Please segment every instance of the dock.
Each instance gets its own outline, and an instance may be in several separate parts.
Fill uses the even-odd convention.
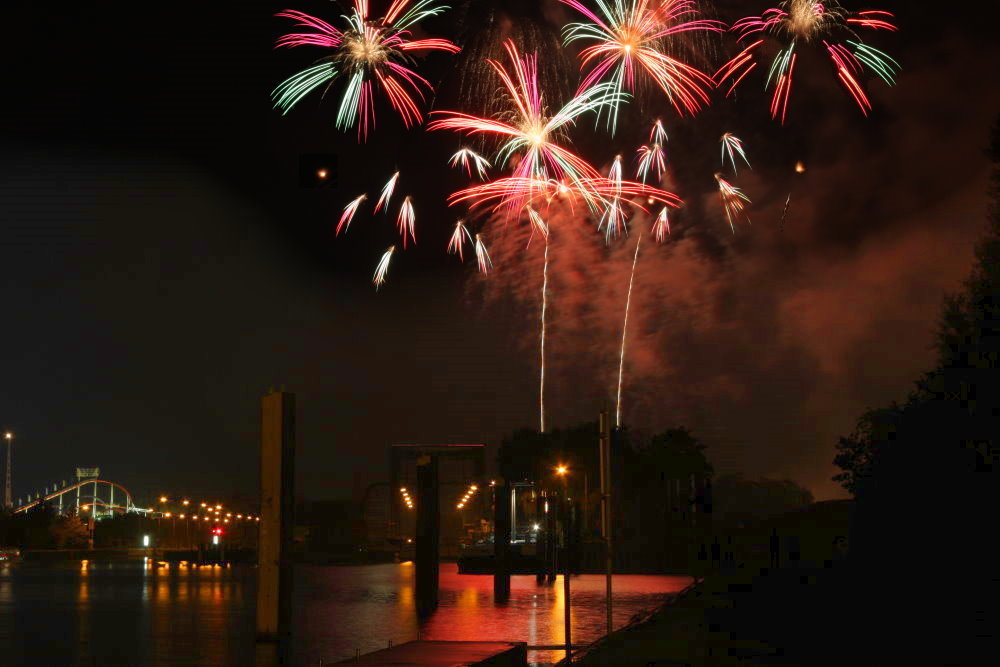
[[[417,667],[459,667],[472,666],[495,667],[527,667],[527,644],[522,642],[478,641],[421,641],[415,640],[342,661],[336,664],[380,665],[385,666],[403,665]]]

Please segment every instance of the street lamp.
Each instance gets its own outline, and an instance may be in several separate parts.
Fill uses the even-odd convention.
[[[12,498],[11,469],[13,433],[8,431],[3,435],[7,443],[6,474],[4,504],[5,508],[9,510],[13,509]]]

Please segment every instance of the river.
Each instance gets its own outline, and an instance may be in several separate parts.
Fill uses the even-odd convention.
[[[63,564],[0,563],[0,665],[99,665],[199,666],[252,665],[254,661],[255,570],[251,567],[192,566],[182,563],[77,561]],[[441,563],[439,608],[419,623],[415,611],[413,563],[354,566],[296,566],[294,587],[295,615],[292,647],[294,665],[314,667],[385,647],[414,639],[526,641],[529,645],[559,644],[563,641],[563,587],[560,575],[553,584],[537,585],[534,576],[511,576],[511,597],[506,605],[493,605],[491,575],[459,575],[455,563]],[[689,577],[650,575],[616,575],[614,579],[614,626],[624,625],[635,613],[655,607],[691,582]],[[573,643],[587,643],[603,634],[605,623],[605,581],[602,575],[579,575],[570,578]],[[528,660],[543,664],[561,659],[562,651],[531,651]]]

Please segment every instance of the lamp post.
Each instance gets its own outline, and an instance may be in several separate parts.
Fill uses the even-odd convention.
[[[5,488],[4,504],[8,511],[12,509],[12,445],[14,436],[12,432],[8,431],[4,435],[7,445]]]
[[[571,622],[571,606],[569,572],[569,514],[570,510],[568,496],[568,476],[569,468],[563,464],[556,467],[556,474],[562,477],[563,485],[562,514],[563,518],[562,535],[563,584],[564,604],[564,631],[566,656],[568,661],[572,659]]]

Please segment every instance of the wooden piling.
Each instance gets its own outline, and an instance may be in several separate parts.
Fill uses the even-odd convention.
[[[440,520],[438,484],[438,457],[434,455],[424,455],[417,459],[416,535],[415,556],[416,596],[418,614],[426,614],[435,609],[438,601],[439,571],[439,542]]]
[[[509,479],[505,479],[501,485],[495,485],[494,518],[494,602],[505,602],[509,599],[510,589],[510,560],[509,556],[511,535],[510,512],[512,487]]]
[[[294,517],[295,395],[281,391],[272,391],[261,398],[260,485],[260,519],[258,549],[256,629],[256,641],[277,643],[281,646],[287,646],[290,640],[292,611],[291,602],[292,574],[290,556]]]

